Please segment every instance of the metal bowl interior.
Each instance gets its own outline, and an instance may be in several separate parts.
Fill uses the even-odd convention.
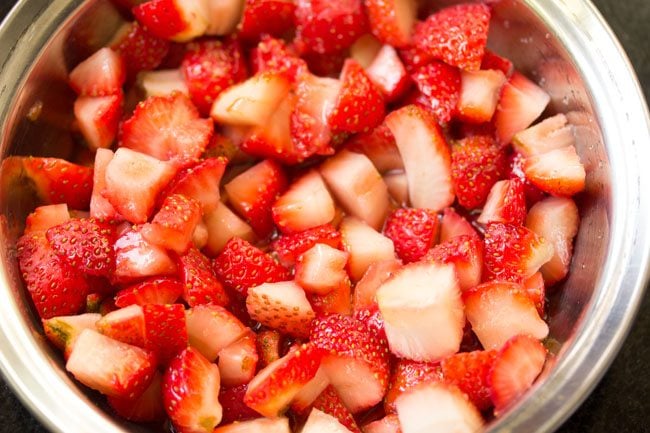
[[[539,432],[554,430],[572,413],[598,381],[617,352],[633,320],[648,277],[648,256],[650,249],[650,231],[644,226],[650,211],[650,199],[640,193],[650,189],[650,173],[642,170],[640,162],[650,160],[650,129],[647,110],[638,84],[624,53],[596,10],[587,0],[504,0],[493,2],[494,17],[490,37],[490,48],[513,59],[517,67],[544,87],[553,96],[548,112],[564,112],[576,128],[578,151],[588,170],[587,190],[578,197],[582,221],[569,278],[551,296],[549,319],[554,356],[537,384],[514,408],[488,426],[488,431]],[[109,40],[121,19],[108,0],[22,0],[0,27],[0,150],[2,155],[42,155],[75,159],[81,156],[71,132],[74,95],[65,81],[71,68]],[[23,290],[14,257],[15,242],[25,217],[36,203],[24,184],[9,185],[0,176],[0,225],[2,232],[0,279],[0,318],[0,370],[22,400],[47,427],[55,432],[92,431],[96,433],[157,430],[119,421],[106,410],[98,396],[75,383],[65,372],[63,361],[47,343]]]

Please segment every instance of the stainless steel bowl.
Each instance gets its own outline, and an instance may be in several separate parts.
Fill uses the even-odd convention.
[[[582,220],[569,279],[552,297],[549,318],[555,356],[532,391],[504,416],[490,425],[488,431],[543,432],[555,430],[589,394],[617,353],[632,323],[648,278],[650,195],[650,173],[642,168],[650,159],[650,123],[642,93],[626,56],[596,9],[586,0],[504,0],[494,2],[494,18],[490,41],[492,48],[511,57],[519,68],[531,76],[553,96],[550,111],[567,113],[577,132],[577,148],[588,170],[587,189],[578,199]],[[21,0],[0,27],[0,151],[2,155],[23,154],[69,157],[75,148],[69,134],[74,96],[66,84],[67,71],[107,41],[120,21],[118,15],[107,0]],[[149,430],[117,420],[97,404],[94,394],[83,389],[66,375],[61,359],[47,343],[23,293],[13,253],[20,225],[34,201],[19,187],[5,193],[0,208],[1,247],[0,294],[0,370],[27,407],[52,431],[101,433]]]

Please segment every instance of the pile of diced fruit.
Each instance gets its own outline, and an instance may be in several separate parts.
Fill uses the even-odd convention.
[[[539,120],[551,97],[504,57],[486,49],[491,7],[481,2],[419,10],[416,0],[119,0],[126,21],[111,41],[72,69],[68,81],[76,93],[74,135],[85,145],[90,163],[46,157],[8,157],[2,167],[4,185],[29,184],[42,203],[28,216],[16,250],[21,274],[49,340],[64,353],[66,370],[79,382],[105,396],[112,411],[128,420],[166,425],[181,433],[236,432],[474,432],[516,402],[541,374],[547,357],[546,291],[567,276],[580,218],[572,197],[585,188],[585,170],[576,152],[574,130],[563,113]]]

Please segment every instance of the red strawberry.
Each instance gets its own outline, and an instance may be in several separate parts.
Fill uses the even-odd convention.
[[[267,417],[277,417],[287,408],[300,389],[314,377],[319,367],[324,351],[311,343],[302,345],[266,367],[258,373],[248,385],[248,389],[244,398],[244,403],[259,413]]]
[[[239,27],[239,34],[243,39],[254,40],[265,34],[276,36],[281,36],[291,29],[294,24],[294,14],[296,6],[292,0],[246,0],[244,7],[243,15]]]
[[[422,383],[433,381],[438,381],[442,379],[442,372],[439,363],[416,362],[408,360],[400,359],[395,366],[391,376],[390,385],[384,401],[384,409],[387,414],[396,413],[395,400],[402,394]]]
[[[395,250],[399,258],[406,263],[413,262],[420,260],[435,243],[437,239],[438,235],[439,226],[437,213],[428,209],[403,208],[395,210],[386,220],[384,230],[384,234],[394,242]]]
[[[578,193],[585,189],[586,170],[579,157],[574,146],[569,146],[560,149],[556,149],[542,154],[528,157],[524,161],[523,168],[526,178],[539,189],[552,195],[569,197]]]
[[[274,261],[273,258],[244,240],[239,238],[233,238],[228,242],[219,256],[214,260],[213,268],[219,278],[229,287],[244,295],[248,293],[249,288],[265,283],[272,283],[289,279],[289,275],[285,269]]]
[[[295,281],[308,292],[319,295],[325,295],[336,289],[341,285],[349,281],[348,275],[345,269],[349,254],[332,247],[326,244],[317,243],[299,257],[295,267]]]
[[[304,416],[311,408],[313,403],[318,397],[329,385],[330,382],[322,363],[313,378],[308,383],[304,385],[292,401],[291,408],[294,412],[300,416]]]
[[[145,327],[143,309],[137,305],[132,305],[127,307],[118,309],[105,314],[96,324],[96,330],[102,334],[108,337],[121,342],[138,347],[145,348]]]
[[[563,113],[551,116],[534,125],[526,129],[515,134],[512,140],[514,149],[525,157],[539,155],[557,149],[574,146],[576,142],[574,126],[568,123],[568,119]]]
[[[200,119],[197,110],[187,96],[177,93],[167,96],[153,96],[138,104],[132,116],[122,123],[120,134],[120,145],[152,156],[161,160],[173,160],[182,165],[192,164],[203,152],[210,141],[213,133],[212,121],[208,119]]]
[[[328,77],[337,77],[339,76],[345,62],[350,57],[350,50],[346,49],[340,51],[331,53],[324,55],[313,52],[303,52],[300,57],[306,62],[310,72],[319,76]]]
[[[352,45],[367,29],[367,20],[365,16],[361,0],[345,0],[334,3],[321,0],[297,0],[295,15],[297,30],[296,40],[305,47],[305,51],[311,51],[322,54],[337,52]]]
[[[189,44],[181,66],[181,70],[186,80],[192,101],[202,114],[208,114],[214,101],[221,92],[236,83],[243,81],[247,76],[247,71],[241,47],[234,39],[226,42],[214,40],[205,40]]]
[[[508,59],[499,55],[488,49],[486,49],[481,63],[481,69],[486,70],[499,70],[504,73],[505,76],[509,78],[514,71],[514,67],[512,62]]]
[[[546,289],[544,278],[541,272],[537,272],[522,283],[523,288],[527,295],[534,303],[541,318],[545,318]]]
[[[163,377],[163,401],[166,412],[175,427],[181,431],[201,433],[211,433],[220,422],[222,418],[222,408],[219,402],[220,376],[218,367],[207,360],[195,349],[188,347],[172,360]]]
[[[214,361],[222,350],[234,343],[246,335],[248,328],[241,323],[235,316],[223,307],[212,304],[206,304],[202,305],[198,305],[189,309],[186,314],[186,323],[190,346],[194,347],[206,358],[210,361]]]
[[[520,153],[514,153],[510,155],[509,162],[510,168],[508,177],[513,178],[515,177],[521,180],[524,184],[524,191],[526,198],[526,203],[528,208],[546,197],[546,194],[527,179],[523,170],[523,166],[526,158]]]
[[[277,331],[273,330],[265,330],[257,333],[257,350],[260,357],[260,363],[262,367],[264,367],[280,358],[283,341],[281,334]]]
[[[233,387],[221,387],[219,393],[219,400],[223,408],[223,412],[222,425],[226,425],[235,422],[240,422],[257,418],[260,417],[258,413],[244,404],[243,399],[248,387],[248,383]]]
[[[169,52],[170,42],[152,35],[136,21],[124,23],[116,33],[109,45],[114,51],[121,55],[124,60],[128,76],[134,78],[138,72],[152,70],[158,67]]]
[[[398,100],[407,90],[411,82],[410,78],[396,50],[390,45],[384,45],[379,51],[370,65],[366,67],[366,72],[371,81],[381,90],[387,102],[392,102]]]
[[[453,66],[468,70],[479,70],[484,53],[491,14],[489,6],[482,4],[463,4],[445,8],[431,15],[422,23],[415,28],[414,41],[419,49]]]
[[[488,196],[481,214],[477,220],[478,223],[483,224],[490,222],[499,222],[510,223],[516,225],[522,225],[526,217],[526,204],[525,187],[523,181],[516,177],[509,180],[503,180],[494,184]]]
[[[346,278],[334,287],[332,290],[325,294],[308,293],[308,299],[313,308],[314,312],[319,316],[327,315],[336,313],[337,314],[350,315],[352,310],[351,297],[351,284],[346,273]]]
[[[166,197],[162,204],[160,209],[154,216],[151,223],[143,225],[141,231],[143,237],[149,242],[155,245],[183,254],[190,248],[193,234],[202,216],[201,207],[200,203],[196,200],[185,196],[181,194],[173,194]]]
[[[27,216],[25,223],[25,227],[24,234],[26,234],[45,231],[52,227],[62,224],[70,220],[70,215],[66,204],[51,204],[37,207],[34,211]]]
[[[279,73],[288,78],[291,83],[295,82],[299,74],[306,70],[306,64],[291,48],[287,47],[284,41],[266,36],[262,38],[257,46],[252,52],[252,56],[253,72],[258,73],[268,71]]]
[[[398,52],[408,72],[413,72],[419,68],[435,60],[435,58],[426,51],[419,49],[417,45],[416,46],[413,41],[411,43],[399,49]],[[416,22],[414,29],[417,29],[424,24],[421,22]]]
[[[493,350],[487,351],[477,351],[455,354],[441,361],[440,366],[443,379],[447,382],[457,386],[460,390],[468,396],[470,401],[482,412],[488,409],[493,405],[490,396],[489,378],[493,367],[497,352]]]
[[[461,86],[461,75],[458,69],[445,63],[438,61],[434,61],[417,69],[411,76],[416,85],[423,96],[421,100],[426,102],[425,107],[434,113],[439,122],[444,123],[448,122],[455,113],[460,94]]]
[[[367,424],[363,426],[363,433],[401,433],[401,429],[398,418],[396,414],[390,414],[381,419]]]
[[[495,70],[481,70],[477,71],[461,71],[461,77],[460,96],[459,96],[457,108],[458,117],[465,121],[479,124],[490,121],[494,115],[501,92],[501,90],[507,79],[501,71]]]
[[[107,401],[111,408],[121,417],[131,421],[140,422],[145,422],[162,421],[165,417],[165,411],[162,400],[162,374],[156,373],[145,391],[140,395],[132,399],[125,399],[113,397],[108,397]]]
[[[201,205],[202,211],[204,215],[210,213],[218,206],[220,194],[219,189],[220,183],[228,161],[222,157],[215,158],[211,157],[203,160],[195,165],[181,171],[175,176],[161,195],[165,197],[174,194],[182,194],[187,197],[197,200]]]
[[[156,364],[154,355],[146,350],[114,340],[90,329],[84,329],[77,339],[66,365],[66,369],[81,383],[108,396],[120,398],[134,398],[142,394],[154,377]]]
[[[460,287],[462,291],[469,289],[477,285],[481,282],[481,276],[483,265],[483,244],[478,236],[474,235],[459,235],[439,244],[429,251],[425,258],[442,263],[450,263],[454,264],[456,273]]]
[[[323,365],[332,385],[337,391],[345,406],[353,413],[369,408],[381,401],[387,389],[389,372],[389,356],[386,341],[378,336],[362,323],[352,317],[335,314],[316,319],[312,326],[310,338],[314,345],[329,352],[323,360]]]
[[[480,240],[479,235],[469,222],[469,221],[460,215],[452,208],[445,208],[442,215],[440,233],[440,243],[445,242],[457,236],[468,235]]]
[[[185,320],[185,310],[183,305],[179,304],[158,305],[154,304],[148,304],[142,307],[145,327],[145,348],[155,353],[159,363],[164,366],[173,358],[188,346],[188,338]]]
[[[183,297],[186,302],[191,306],[211,303],[224,306],[229,303],[229,298],[220,282],[217,278],[211,266],[209,259],[202,254],[197,248],[191,247],[185,254],[178,256],[177,263],[179,270],[179,275],[185,286]]]
[[[468,209],[480,208],[485,202],[493,185],[507,173],[507,157],[504,150],[500,149],[490,136],[474,136],[463,139],[453,146],[451,151],[452,165],[451,173],[456,194],[459,204]]]
[[[404,168],[403,162],[391,131],[384,122],[382,124],[370,131],[353,136],[347,143],[346,148],[354,152],[365,154],[373,163],[378,171],[382,173],[394,170],[400,170]]]
[[[281,166],[270,160],[264,160],[240,174],[225,185],[225,189],[228,194],[229,201],[240,215],[246,219],[260,237],[267,237],[273,229],[271,207],[277,198],[286,188],[287,181]]]
[[[185,0],[149,0],[133,8],[132,11],[137,20],[150,32],[154,35],[160,38],[181,42],[187,41],[193,38],[204,34],[208,27],[209,23],[206,9],[202,2],[198,2]]]
[[[370,130],[381,123],[385,115],[383,96],[378,89],[372,82],[359,63],[349,58],[345,63],[340,78],[342,85],[338,98],[328,119],[329,124],[334,131],[356,133]]]
[[[411,0],[365,0],[364,3],[366,8],[371,29],[373,34],[383,43],[397,47],[402,47],[406,46],[410,43],[412,30],[416,21],[417,9],[417,5],[415,1]]]
[[[525,335],[518,335],[509,340],[498,353],[494,362],[493,368],[488,380],[490,385],[491,395],[495,408],[495,412],[497,416],[531,387],[536,378],[541,372],[545,362],[547,353],[543,345],[533,338]]]
[[[128,282],[146,277],[169,275],[176,273],[176,265],[169,256],[165,250],[149,243],[142,236],[138,227],[125,231],[115,242],[115,272],[113,276],[115,280],[123,282]]]
[[[354,309],[355,313],[365,310],[377,310],[377,305],[375,295],[378,288],[399,269],[401,268],[402,264],[399,260],[393,259],[389,259],[372,263],[365,272],[360,280],[356,283],[354,293]]]
[[[107,221],[124,219],[118,213],[114,207],[103,194],[106,184],[106,168],[115,155],[110,149],[98,148],[95,153],[95,160],[94,164],[92,192],[89,207],[91,217]]]
[[[100,97],[80,97],[75,101],[74,108],[75,119],[84,138],[91,149],[106,148],[110,147],[117,136],[119,121],[122,115],[122,103],[123,97],[121,93]]]
[[[126,77],[125,68],[125,63],[121,56],[110,48],[102,48],[85,60],[77,65],[70,73],[70,85],[81,96],[107,96],[120,93]]]
[[[494,279],[505,281],[512,281],[520,283],[535,273],[543,265],[553,257],[553,246],[546,240],[540,237],[527,228],[505,223],[489,223],[486,228],[484,243],[485,253],[485,274],[482,280],[487,281]]]
[[[90,329],[95,330],[97,322],[101,319],[102,315],[95,313],[86,313],[84,314],[69,316],[60,316],[42,320],[43,329],[45,335],[52,344],[63,352],[65,359],[68,359],[74,345],[78,337],[84,329]]]
[[[314,402],[312,407],[334,417],[351,432],[361,433],[361,432],[354,418],[342,401],[334,387],[328,386],[318,397]]]
[[[359,281],[372,263],[395,258],[395,250],[392,240],[378,232],[362,221],[353,217],[345,217],[341,223],[340,227],[341,233],[341,241],[344,250],[350,254],[348,261],[348,268],[349,274],[353,281]]]
[[[298,233],[282,235],[275,240],[272,244],[272,248],[276,253],[281,263],[286,266],[292,266],[300,255],[314,246],[319,243],[328,245],[334,248],[339,248],[341,240],[341,234],[330,224],[321,225]]]
[[[20,270],[27,289],[33,301],[39,316],[43,319],[81,313],[85,307],[86,297],[89,292],[89,287],[81,271],[73,267],[51,247],[43,232],[38,232],[31,234],[24,235],[17,241],[17,257]]]
[[[255,375],[259,358],[257,351],[255,334],[250,331],[237,341],[229,345],[220,351],[218,357],[218,364],[222,382],[224,386],[235,386],[248,383]]]

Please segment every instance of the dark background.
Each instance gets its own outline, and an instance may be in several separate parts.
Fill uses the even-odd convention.
[[[650,291],[643,304],[636,322],[622,350],[600,384],[586,401],[558,432],[562,433],[605,432],[617,431],[624,432],[650,432],[647,416],[650,412],[650,372],[647,371],[650,366]],[[616,34],[627,52],[636,70],[647,99],[650,99],[650,45],[647,34],[650,30],[650,0],[593,0]],[[13,395],[13,394],[0,377],[0,433],[48,433],[45,429],[38,423]],[[0,0],[0,20],[9,10],[16,0]]]

